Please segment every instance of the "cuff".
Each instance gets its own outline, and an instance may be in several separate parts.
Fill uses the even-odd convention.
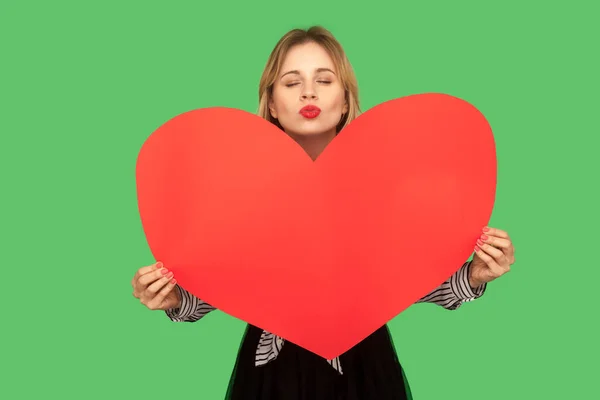
[[[165,310],[166,315],[173,321],[183,322],[188,320],[193,315],[195,310],[198,308],[200,300],[187,291],[183,289],[178,285],[176,285],[176,288],[179,292],[181,296],[182,302],[180,307],[171,309]]]
[[[469,261],[462,266],[450,279],[450,285],[453,292],[458,299],[464,301],[471,301],[480,297],[483,295],[487,287],[487,283],[485,283],[476,288],[471,288],[469,281],[469,276],[471,261]]]

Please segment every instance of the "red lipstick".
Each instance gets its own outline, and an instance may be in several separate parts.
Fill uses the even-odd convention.
[[[320,114],[321,110],[316,106],[312,105],[308,105],[304,107],[298,112],[304,117],[310,119],[315,118]]]

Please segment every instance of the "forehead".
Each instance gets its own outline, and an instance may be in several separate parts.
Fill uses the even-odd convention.
[[[329,68],[336,72],[334,61],[333,60],[325,49],[318,44],[312,42],[294,46],[289,50],[284,59],[282,65],[282,74],[289,70],[301,70],[309,72],[317,68]]]

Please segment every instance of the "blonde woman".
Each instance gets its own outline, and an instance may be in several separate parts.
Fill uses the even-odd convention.
[[[235,364],[226,396],[230,400],[322,400],[411,399],[411,393],[386,324],[363,341],[336,359],[326,360],[281,338],[248,324]],[[321,27],[313,27],[307,30],[294,29],[281,38],[270,55],[259,85],[259,115],[274,124],[291,137],[315,160],[333,138],[360,113],[357,82],[351,66],[341,46],[329,31]],[[472,261],[465,263],[455,274],[439,287],[418,301],[434,303],[454,311],[464,302],[473,300],[483,295],[487,283],[507,272],[514,261],[514,247],[505,231],[485,227]],[[133,279],[134,296],[151,310],[164,310],[173,322],[196,322],[215,308],[180,287],[170,272],[158,263],[138,269]],[[315,307],[307,296],[306,307]]]

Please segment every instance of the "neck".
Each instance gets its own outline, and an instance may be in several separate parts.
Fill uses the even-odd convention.
[[[287,134],[298,143],[305,151],[309,155],[314,162],[317,158],[336,135],[335,129],[332,131],[319,134],[309,135],[298,135],[291,133]]]

